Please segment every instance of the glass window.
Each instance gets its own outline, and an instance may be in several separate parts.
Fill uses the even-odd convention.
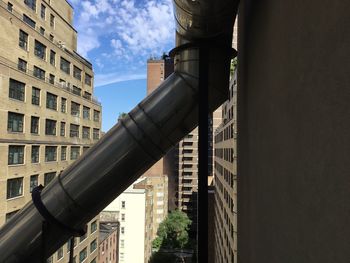
[[[46,119],[45,132],[46,135],[56,135],[56,121],[54,120]]]
[[[94,110],[94,121],[99,121],[100,119],[100,112],[96,110]]]
[[[31,116],[31,133],[34,134],[38,134],[39,132],[39,117]]]
[[[83,139],[89,139],[90,137],[90,127],[85,127],[84,125],[83,130],[83,134],[82,135]]]
[[[87,257],[87,248],[84,248],[79,254],[79,263],[82,263]]]
[[[55,177],[56,176],[56,172],[48,172],[50,173],[45,173],[44,176],[44,186],[45,186],[51,182]]]
[[[125,214],[121,214],[121,221],[124,222],[125,220]]]
[[[82,73],[81,69],[77,68],[79,67],[74,66],[73,69],[73,76],[77,79],[81,81],[81,71]]]
[[[10,79],[9,86],[9,97],[17,100],[24,101],[25,93],[25,84],[16,80],[12,79]]]
[[[31,27],[35,29],[36,24],[35,21],[28,17],[27,15],[23,14],[23,21],[29,25]]]
[[[62,247],[58,249],[57,254],[57,260],[61,260],[59,259],[63,258],[63,247]]]
[[[121,234],[125,234],[125,228],[123,227],[121,227]]]
[[[53,14],[50,14],[50,26],[53,27],[55,26],[55,18]]]
[[[80,147],[78,146],[72,146],[71,149],[71,156],[70,156],[71,158],[69,159],[74,160],[78,159],[79,155],[80,157]]]
[[[33,76],[34,76],[40,79],[45,80],[45,71],[42,69],[38,67],[34,66]]]
[[[27,61],[24,60],[19,58],[18,61],[18,69],[24,72],[28,71],[27,70]]]
[[[93,131],[93,139],[95,140],[99,140],[99,129],[94,128]]]
[[[24,164],[24,146],[18,146],[10,145],[9,148],[8,163],[9,165]]]
[[[83,106],[83,118],[86,119],[90,119],[90,108],[85,106]]]
[[[21,30],[19,30],[19,46],[24,49],[27,50],[28,44],[28,34],[25,32]]]
[[[91,93],[85,91],[83,97],[89,100],[91,100]]]
[[[8,112],[8,131],[11,132],[23,132],[24,115],[22,114],[15,113],[11,112]]]
[[[38,163],[39,161],[39,156],[40,146],[32,146],[31,159],[32,163]]]
[[[38,186],[38,181],[39,175],[35,174],[37,175],[34,175],[30,176],[30,192],[32,192],[34,188]]]
[[[40,42],[36,40],[35,41],[34,54],[38,57],[44,60],[45,60],[46,54],[46,46]]]
[[[9,2],[8,1],[7,10],[11,12],[13,11],[13,4]]]
[[[55,161],[57,160],[57,146],[45,146],[45,160],[46,162]]]
[[[61,98],[61,111],[62,113],[66,113],[66,109],[67,101],[65,98]]]
[[[17,178],[9,179],[7,181],[7,199],[13,198],[15,197],[22,196],[23,194],[23,177],[19,178]]]
[[[55,62],[56,54],[53,50],[50,50],[50,64],[54,66],[55,66]]]
[[[55,75],[51,74],[49,74],[49,82],[50,84],[54,84],[55,82]]]
[[[79,125],[71,124],[70,125],[70,137],[79,137]]]
[[[95,221],[91,223],[91,233],[95,232],[97,229],[97,222],[95,219]]]
[[[71,115],[78,117],[80,116],[80,104],[73,102],[71,104]]]
[[[125,201],[122,201],[122,207],[124,210],[125,206]]]
[[[40,34],[44,36],[45,32],[45,29],[42,27],[40,27],[40,32],[39,30]]]
[[[36,9],[36,0],[24,0],[24,3],[30,8],[35,11]]]
[[[65,122],[61,122],[60,125],[60,136],[65,136],[66,124]]]
[[[86,84],[90,86],[91,86],[91,84],[92,78],[89,74],[85,73],[85,84]]]
[[[72,89],[73,93],[74,94],[81,96],[81,89],[76,86],[73,86],[73,91]]]
[[[40,105],[40,89],[36,88],[37,87],[32,87],[32,104],[35,105]]]
[[[50,109],[57,110],[57,96],[51,93],[47,92],[46,101],[46,108]]]
[[[68,74],[70,74],[70,62],[65,59],[62,56],[60,59],[60,69],[64,72]]]
[[[90,253],[91,253],[96,250],[97,246],[97,240],[96,239],[94,240],[90,243]]]
[[[45,20],[46,14],[46,6],[42,4],[41,5],[41,13],[40,11],[41,15],[41,18]]]
[[[61,160],[64,161],[66,160],[67,156],[67,146],[62,146],[61,149]]]

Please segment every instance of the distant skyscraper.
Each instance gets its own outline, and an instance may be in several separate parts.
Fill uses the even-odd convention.
[[[7,221],[30,200],[32,189],[40,184],[45,186],[56,176],[72,163],[99,139],[101,124],[101,105],[93,99],[93,69],[91,63],[77,53],[77,32],[73,27],[73,9],[66,0],[44,1],[15,1],[0,1],[0,119],[2,123],[0,130],[0,191],[1,195],[0,204],[0,226]],[[88,224],[88,234],[75,240],[76,246],[74,252],[75,261],[97,262],[98,216]],[[53,256],[49,258],[47,262],[68,262],[69,255],[67,245],[63,245]]]

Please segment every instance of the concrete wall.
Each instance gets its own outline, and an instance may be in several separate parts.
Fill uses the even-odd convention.
[[[318,1],[314,0],[267,1],[247,0],[242,2],[239,17],[238,116],[238,263],[292,263],[349,262],[350,256],[349,244],[350,236],[350,180],[349,176],[350,166],[350,104],[349,75],[350,63],[350,2],[339,0]]]

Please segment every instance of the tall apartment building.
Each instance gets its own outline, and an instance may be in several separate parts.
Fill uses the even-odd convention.
[[[101,105],[93,99],[93,70],[91,64],[77,53],[77,33],[73,26],[73,9],[66,0],[47,1],[43,0],[14,0],[8,1],[0,0],[0,118],[5,125],[0,127],[0,226],[8,220],[31,199],[31,190],[40,184],[45,186],[56,176],[73,162],[99,139],[101,124]],[[85,236],[75,239],[76,246],[75,251],[76,262],[97,262],[98,216],[88,224],[88,231]],[[60,248],[47,262],[68,262],[69,253],[66,245]]]
[[[229,92],[230,94],[229,99],[223,106],[223,121],[219,128],[215,132],[215,174],[214,178],[215,192],[215,225],[214,229],[215,241],[215,263],[237,262],[237,179],[236,136],[237,132],[236,113],[237,89],[236,77],[234,77],[230,84]]]

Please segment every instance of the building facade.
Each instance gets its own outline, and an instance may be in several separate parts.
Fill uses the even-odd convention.
[[[98,263],[118,263],[119,257],[119,250],[118,252],[119,246],[119,222],[104,222],[100,221],[99,238],[99,248]]]
[[[101,106],[93,97],[93,69],[91,64],[77,53],[77,33],[73,26],[73,9],[66,0],[46,1],[42,0],[8,1],[0,0],[0,117],[4,125],[0,127],[0,226],[8,220],[31,199],[31,190],[40,184],[45,186],[56,176],[78,158],[99,139],[101,126]],[[77,262],[97,262],[98,216],[88,224],[88,232],[84,237],[76,238],[75,258]],[[69,253],[66,244],[49,258],[49,262],[68,262]]]

